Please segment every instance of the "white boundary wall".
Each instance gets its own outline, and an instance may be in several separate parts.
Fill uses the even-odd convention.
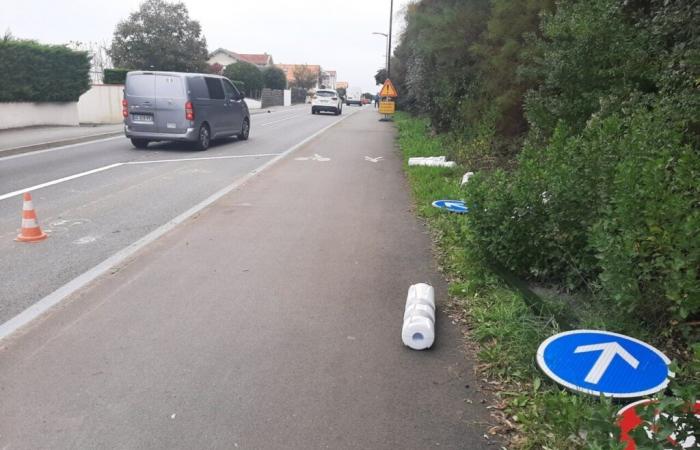
[[[80,123],[111,124],[121,123],[123,120],[121,102],[123,98],[124,85],[93,85],[90,90],[81,95],[78,102],[78,114]]]
[[[11,102],[9,103],[0,103],[0,129],[4,129],[42,125],[58,125],[77,126],[79,122],[78,106],[77,102],[53,103]]]

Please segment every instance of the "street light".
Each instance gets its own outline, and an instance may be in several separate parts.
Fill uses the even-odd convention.
[[[390,78],[390,72],[391,44],[391,40],[393,20],[393,0],[391,0],[390,3],[389,28],[389,33],[375,32],[371,34],[383,35],[387,39],[386,50],[387,48],[386,60],[387,58],[386,65],[386,72],[387,78]]]
[[[389,69],[388,68],[388,61],[389,57],[388,48],[388,40],[389,36],[387,33],[377,32],[372,32],[373,35],[380,35],[385,37],[386,39],[386,44],[385,42],[386,49],[386,53],[385,70]]]

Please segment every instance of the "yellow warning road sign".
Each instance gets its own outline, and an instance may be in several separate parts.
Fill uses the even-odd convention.
[[[395,112],[395,102],[391,101],[380,101],[379,106],[379,113],[382,114],[394,114]]]
[[[386,79],[382,88],[379,94],[380,97],[390,97],[394,98],[398,96],[397,92],[393,84],[390,79]]]

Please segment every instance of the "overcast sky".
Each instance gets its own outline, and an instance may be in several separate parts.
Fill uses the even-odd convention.
[[[338,81],[348,81],[352,87],[359,87],[366,91],[375,92],[373,74],[385,64],[385,38],[371,32],[388,32],[389,0],[185,0],[191,18],[200,21],[210,51],[220,47],[240,53],[270,53],[276,63],[297,63],[320,64],[324,69],[338,71]],[[9,29],[15,37],[33,39],[46,43],[62,44],[70,41],[93,42],[110,42],[115,25],[137,9],[142,0],[0,0],[0,35]],[[412,0],[394,0],[394,45],[403,25],[403,8]]]

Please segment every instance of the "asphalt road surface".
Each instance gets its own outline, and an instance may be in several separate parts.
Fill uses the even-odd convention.
[[[4,322],[74,278],[198,203],[238,178],[254,170],[306,137],[340,119],[333,115],[311,116],[307,105],[267,114],[253,114],[250,140],[240,142],[235,139],[219,142],[205,152],[193,151],[183,144],[154,144],[147,150],[136,150],[124,136],[47,151],[41,151],[0,159],[0,271],[2,278],[0,289],[0,323]],[[83,176],[31,191],[41,227],[51,236],[46,241],[30,245],[13,241],[21,224],[22,196],[17,191],[30,187],[57,181],[75,175]],[[357,112],[358,108],[347,108],[345,114]]]
[[[437,318],[438,337],[433,349],[417,353],[401,345],[400,333],[406,292],[410,284],[423,281],[435,285],[440,310],[447,289],[432,260],[430,239],[423,225],[413,215],[392,124],[377,122],[377,114],[367,108],[346,118],[143,249],[130,259],[0,342],[0,449],[148,448],[353,449],[497,448],[483,437],[490,421],[469,354],[464,354],[460,331],[442,311]],[[270,156],[243,158],[120,166],[40,190],[35,197],[40,216],[53,231],[49,240],[33,245],[6,244],[14,232],[9,210],[19,210],[17,198],[1,201],[2,271],[10,270],[12,306],[4,312],[10,314],[27,304],[22,279],[41,278],[32,284],[44,292],[176,214],[223,185],[263,164]],[[123,139],[0,162],[3,192],[119,162],[190,157],[277,154],[339,118],[311,116],[306,110],[264,130],[272,115],[258,122],[250,142],[229,142],[200,155],[169,146],[145,152],[131,149]],[[43,176],[25,173],[32,161],[42,165]],[[77,243],[89,235],[95,241]]]

